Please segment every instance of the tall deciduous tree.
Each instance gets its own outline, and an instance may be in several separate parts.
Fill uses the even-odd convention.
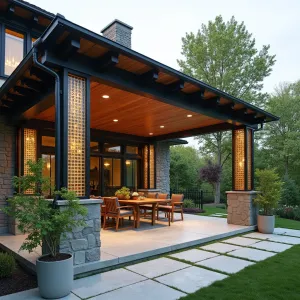
[[[210,21],[208,25],[202,24],[201,29],[196,33],[188,33],[182,39],[182,55],[185,58],[177,61],[182,71],[187,74],[203,81],[232,95],[250,102],[263,106],[267,95],[262,92],[264,78],[270,75],[273,66],[275,62],[275,55],[269,55],[269,45],[264,45],[259,51],[256,47],[255,40],[247,30],[244,22],[238,23],[233,16],[228,22],[224,22],[222,16],[217,16],[214,21]],[[230,138],[230,133],[226,132],[219,132],[219,133],[198,137],[201,152],[211,152],[214,156],[217,164],[222,165],[228,156],[228,149],[226,147]],[[215,191],[220,195],[220,185]]]
[[[283,83],[278,86],[273,94],[268,101],[267,106],[268,111],[276,115],[280,116],[280,120],[277,122],[271,122],[265,126],[264,137],[264,148],[269,154],[269,159],[274,166],[276,166],[281,175],[290,176],[290,172],[297,166],[299,167],[300,161],[300,81],[293,83]]]

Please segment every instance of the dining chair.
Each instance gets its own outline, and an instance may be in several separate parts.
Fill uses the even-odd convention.
[[[124,206],[120,206],[120,204],[117,197],[104,197],[103,199],[105,207],[104,218],[103,225],[103,229],[109,228],[110,227],[106,227],[107,218],[112,218],[116,220],[116,230],[117,232],[119,228],[119,224],[125,217],[129,217],[129,218],[133,217],[133,226],[125,227],[128,228],[134,228],[136,220],[136,213],[134,209],[134,206],[128,205]]]
[[[171,201],[169,205],[158,205],[157,210],[157,221],[159,218],[159,211],[166,212],[169,224],[170,227],[170,221],[173,222],[174,222],[174,213],[176,212],[180,212],[181,214],[181,218],[182,222],[184,220],[183,215],[183,203],[184,195],[182,194],[173,194],[171,198]]]
[[[144,205],[140,206],[141,211],[142,210],[144,218],[146,218],[147,214],[150,215],[150,214],[152,215],[153,206],[149,204]],[[157,199],[158,195],[159,194],[155,192],[151,192],[147,194],[147,198],[156,199]]]

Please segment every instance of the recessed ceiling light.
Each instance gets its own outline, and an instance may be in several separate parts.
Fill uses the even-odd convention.
[[[193,116],[190,114],[187,115],[188,119],[189,118]]]
[[[153,135],[152,131],[150,134],[149,132],[149,135]]]
[[[118,119],[114,119],[113,122],[118,122]]]
[[[162,125],[161,124],[160,128],[164,128],[166,126]]]
[[[102,95],[102,98],[107,99],[111,96],[108,95]]]

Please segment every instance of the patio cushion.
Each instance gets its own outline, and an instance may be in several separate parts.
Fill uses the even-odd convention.
[[[121,216],[128,215],[133,215],[133,211],[129,210],[122,210],[121,208],[120,213],[119,215]],[[118,215],[117,213],[109,212],[106,214],[109,216],[115,216],[113,215],[117,216]]]

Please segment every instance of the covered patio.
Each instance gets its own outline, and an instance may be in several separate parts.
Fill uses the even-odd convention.
[[[197,245],[243,233],[249,232],[254,230],[256,226],[243,226],[228,224],[224,218],[198,216],[184,214],[185,222],[176,221],[170,228],[165,221],[158,221],[154,227],[148,225],[150,220],[143,222],[139,229],[126,230],[117,232],[113,230],[101,230],[101,252],[100,259],[95,265],[80,265],[74,266],[74,274],[80,274],[95,270],[100,271],[116,266],[162,254]],[[35,272],[35,261],[41,254],[41,249],[36,249],[36,251],[30,254],[25,251],[17,252],[25,238],[23,235],[5,235],[0,237],[0,247],[13,252],[17,256],[19,261],[25,266]]]
[[[254,132],[262,127],[265,122],[276,121],[277,117],[259,108],[140,54],[121,44],[83,28],[61,17],[57,16],[1,88],[0,95],[1,113],[6,116],[8,123],[18,128],[16,151],[16,162],[15,174],[21,176],[28,173],[27,162],[42,158],[46,160],[44,175],[49,176],[56,189],[65,187],[76,192],[82,205],[86,205],[88,210],[88,226],[68,235],[68,239],[61,242],[60,250],[74,253],[74,267],[76,274],[181,248],[253,229],[256,224],[256,209],[251,201],[254,196],[253,151]],[[159,221],[153,228],[146,219],[140,229],[117,232],[100,230],[100,208],[101,200],[91,199],[91,196],[112,196],[122,185],[146,195],[151,192],[170,193],[169,178],[169,146],[184,143],[180,138],[226,130],[232,130],[233,185],[228,194],[228,220],[186,215],[184,222],[175,222],[169,227]],[[123,31],[130,29],[128,25],[116,20],[109,27],[121,26]],[[17,223],[9,221],[9,233],[17,234]],[[57,206],[62,208],[65,202],[55,199]],[[0,237],[7,241],[14,237]],[[50,190],[47,196],[52,196],[54,190]],[[94,238],[90,247],[90,234]]]

